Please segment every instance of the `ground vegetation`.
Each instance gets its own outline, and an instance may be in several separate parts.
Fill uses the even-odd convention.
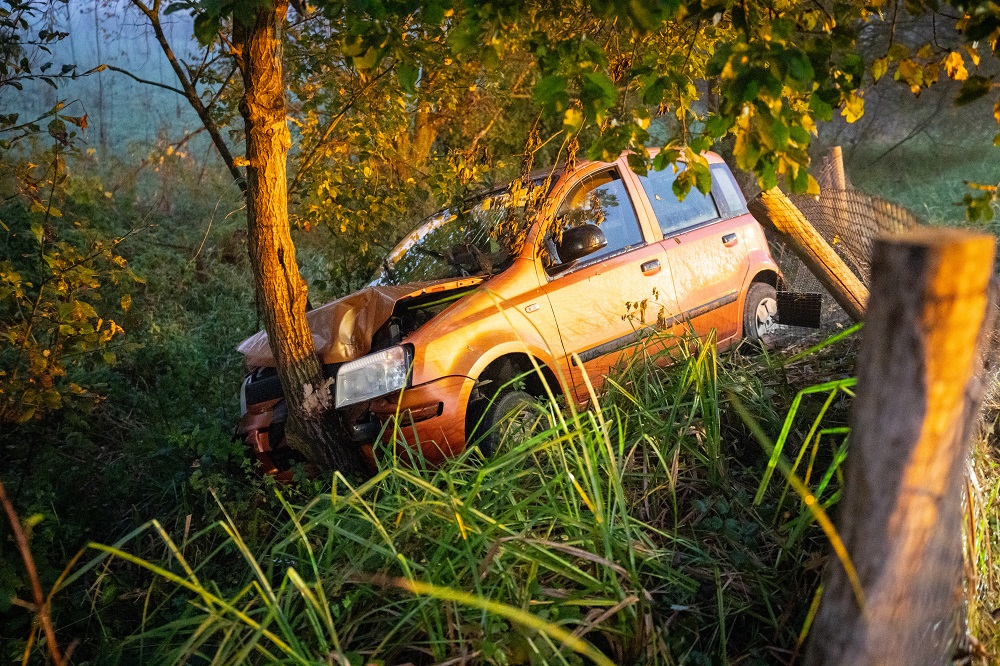
[[[714,145],[759,183],[810,189],[806,168],[818,121],[834,119],[819,138],[847,145],[851,179],[944,224],[988,217],[994,192],[988,184],[968,194],[962,181],[996,183],[989,134],[974,148],[962,123],[992,127],[991,7],[958,7],[910,24],[902,6],[848,7],[835,17],[825,5],[658,7],[646,14],[624,6],[587,3],[556,10],[543,5],[433,5],[331,4],[268,18],[273,5],[158,3],[156,11],[195,11],[205,65],[175,58],[217,132],[216,157],[195,157],[196,138],[169,137],[116,154],[93,147],[86,111],[67,99],[40,118],[0,114],[0,477],[35,567],[5,525],[0,538],[0,659],[44,662],[47,616],[59,648],[79,664],[194,659],[360,663],[568,663],[794,662],[811,621],[827,539],[771,462],[771,442],[827,509],[835,510],[850,400],[854,337],[797,358],[796,351],[718,357],[708,345],[668,371],[654,371],[645,356],[622,371],[591,413],[548,406],[535,433],[503,441],[498,458],[483,462],[474,451],[441,469],[399,467],[389,456],[369,481],[324,474],[281,490],[255,474],[241,447],[229,440],[242,370],[234,345],[261,327],[277,300],[259,287],[264,262],[247,217],[289,216],[267,227],[291,250],[275,254],[302,315],[307,281],[314,303],[352,290],[367,278],[382,252],[422,215],[484,185],[507,182],[525,168],[652,145],[666,148],[656,167]],[[47,86],[86,72],[50,60],[45,49],[60,38],[40,3],[7,0],[0,5],[0,99],[10,99],[33,78]],[[977,448],[977,517],[971,528],[969,608],[979,659],[994,653],[996,473],[989,447]],[[288,142],[288,173],[268,172],[270,199],[250,172],[265,165],[244,143],[261,122],[244,97],[262,83],[252,66],[233,61],[231,49],[274,48],[246,32],[265,19],[264,37],[282,34],[281,73],[264,126],[290,125],[258,141]],[[900,100],[937,119],[895,137],[867,124],[891,115]],[[374,36],[405,8],[416,18]],[[734,408],[739,404],[761,428],[763,442]],[[696,167],[681,188],[706,186]]]

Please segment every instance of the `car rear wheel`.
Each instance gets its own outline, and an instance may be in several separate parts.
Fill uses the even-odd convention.
[[[512,439],[516,442],[529,437],[540,429],[549,427],[549,423],[539,408],[539,400],[528,392],[518,389],[511,389],[500,392],[492,401],[476,431],[482,434],[476,443],[484,457],[490,458],[495,454],[500,443],[505,439]]]
[[[746,297],[743,316],[743,334],[745,340],[769,346],[773,341],[778,328],[776,291],[774,287],[765,283],[756,282],[751,284]]]

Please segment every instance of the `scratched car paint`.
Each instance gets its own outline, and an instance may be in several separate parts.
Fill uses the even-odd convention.
[[[765,338],[775,325],[775,290],[781,277],[766,242],[726,164],[715,154],[706,154],[714,180],[709,196],[693,190],[682,202],[672,193],[673,168],[640,176],[629,170],[625,156],[613,163],[590,163],[486,194],[431,216],[397,245],[366,288],[307,313],[318,354],[330,378],[344,439],[374,460],[373,445],[391,437],[435,464],[475,443],[488,455],[496,447],[496,425],[520,403],[545,393],[545,383],[583,405],[589,400],[584,374],[597,392],[620,359],[654,340],[659,345],[691,331],[703,338],[714,334],[721,349],[747,338]],[[241,390],[241,417],[236,430],[269,474],[284,473],[296,457],[284,443],[285,407],[266,336],[262,331],[239,345],[249,368]]]

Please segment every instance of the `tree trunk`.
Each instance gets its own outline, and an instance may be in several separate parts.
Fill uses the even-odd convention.
[[[255,286],[261,314],[288,408],[286,435],[289,445],[301,452],[314,464],[342,471],[346,474],[364,474],[366,467],[360,451],[342,432],[330,389],[331,381],[324,378],[306,318],[307,287],[298,270],[288,221],[286,166],[291,139],[286,120],[285,93],[283,82],[281,29],[288,6],[286,0],[275,0],[273,7],[260,8],[250,26],[234,21],[233,42],[244,83],[244,96],[240,104],[246,132],[248,245]]]
[[[831,561],[805,664],[815,665],[886,664],[935,665],[949,663],[957,631],[962,590],[962,494],[969,456],[969,440],[978,418],[983,389],[983,361],[994,312],[988,298],[995,242],[992,236],[952,230],[924,229],[876,242],[871,297],[859,360],[858,383],[851,416],[851,448],[847,463],[838,530],[857,575],[864,607],[842,563]]]
[[[431,103],[426,101],[420,101],[414,113],[413,120],[413,126],[410,132],[400,137],[400,143],[399,158],[395,161],[394,169],[398,178],[404,181],[408,178],[420,175],[430,157],[433,145],[445,120],[443,116],[433,111]]]

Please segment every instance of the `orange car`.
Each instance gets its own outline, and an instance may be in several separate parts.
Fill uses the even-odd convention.
[[[745,201],[729,169],[717,155],[707,153],[714,184],[709,196],[692,190],[682,202],[672,193],[675,172],[670,168],[641,177],[629,169],[624,155],[614,163],[586,163],[571,172],[539,177],[531,187],[516,185],[483,195],[431,216],[396,246],[368,287],[306,314],[326,373],[334,378],[333,393],[346,436],[372,458],[371,447],[379,437],[395,436],[415,447],[432,463],[463,451],[467,443],[477,443],[487,456],[496,447],[493,425],[528,396],[544,396],[543,377],[532,371],[536,363],[549,385],[582,404],[588,401],[584,372],[599,391],[604,377],[624,354],[639,348],[649,334],[693,331],[702,338],[714,331],[720,347],[766,336],[776,324],[776,291],[780,277],[760,226],[747,211]],[[237,430],[269,473],[285,469],[294,459],[294,452],[282,445],[285,410],[265,333],[261,332],[240,344],[249,370],[241,390],[242,415]]]

